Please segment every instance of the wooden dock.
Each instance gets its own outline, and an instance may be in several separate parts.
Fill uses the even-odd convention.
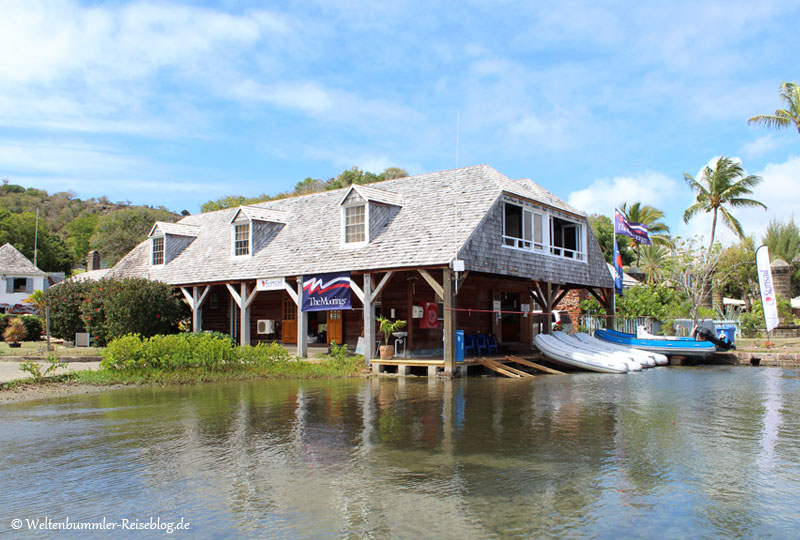
[[[540,360],[539,356],[525,358],[512,355],[497,356],[466,359],[456,365],[461,376],[466,376],[470,367],[480,366],[496,374],[511,378],[532,378],[535,374],[508,364],[516,364],[524,368],[529,368],[547,374],[562,375],[566,373],[545,366],[532,360]],[[444,360],[440,358],[414,358],[394,358],[390,359],[374,359],[371,363],[372,373],[377,374],[393,374],[404,376],[415,374],[421,375],[427,372],[428,377],[434,377],[444,370]]]

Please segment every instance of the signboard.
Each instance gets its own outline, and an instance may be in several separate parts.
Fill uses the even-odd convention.
[[[258,278],[256,285],[256,291],[265,291],[284,290],[285,286],[285,278],[281,277],[282,278]]]
[[[758,277],[762,299],[762,303],[766,327],[766,331],[769,332],[779,325],[779,320],[776,296],[772,276],[768,251],[768,247],[763,245],[756,250],[756,258]]]
[[[349,272],[339,273],[323,274],[307,277],[303,282],[302,311],[326,311],[348,309],[352,309],[350,298],[351,289]]]

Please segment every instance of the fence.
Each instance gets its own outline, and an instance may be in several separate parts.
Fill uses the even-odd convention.
[[[649,317],[627,318],[615,317],[615,322],[614,329],[625,333],[636,334],[638,326],[645,326],[652,334],[657,335],[661,333],[661,322]],[[579,324],[584,328],[586,332],[591,333],[598,329],[606,328],[606,318],[604,317],[589,315],[582,315],[579,320]],[[715,329],[721,325],[732,325],[736,327],[735,334],[737,337],[741,337],[741,326],[739,321],[735,320],[712,320],[708,319],[699,321],[701,325],[709,326],[711,329]],[[676,335],[683,336],[688,336],[691,332],[694,322],[689,319],[677,319],[674,326]]]

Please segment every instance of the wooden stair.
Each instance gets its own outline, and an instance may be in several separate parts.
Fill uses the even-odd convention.
[[[486,358],[479,358],[475,360],[480,364],[500,374],[513,378],[532,378],[535,376],[526,372]]]

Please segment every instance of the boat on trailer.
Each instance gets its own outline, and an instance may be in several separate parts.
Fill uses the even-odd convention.
[[[641,339],[634,335],[607,329],[599,329],[594,332],[595,337],[608,342],[662,354],[668,356],[678,356],[702,359],[713,355],[716,351],[715,345],[708,341],[696,341],[692,339]]]
[[[562,342],[553,336],[545,334],[538,334],[534,339],[537,348],[549,359],[561,364],[580,369],[604,373],[627,373],[629,369],[625,362],[606,355],[592,354]]]

